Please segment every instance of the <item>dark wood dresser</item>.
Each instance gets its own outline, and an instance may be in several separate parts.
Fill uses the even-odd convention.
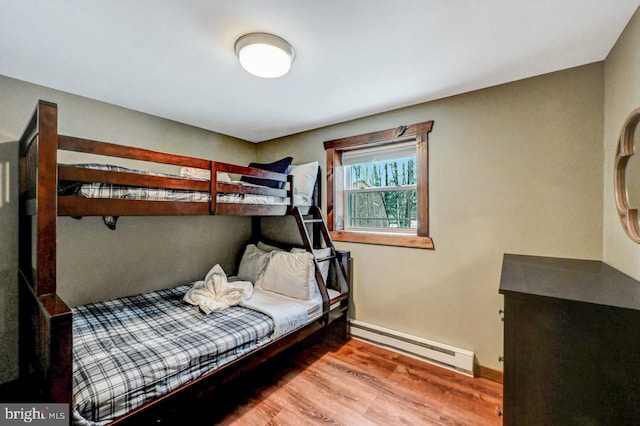
[[[504,400],[503,405],[504,425],[640,425],[640,282],[599,261],[591,261],[505,254],[503,261],[499,292],[504,295]]]

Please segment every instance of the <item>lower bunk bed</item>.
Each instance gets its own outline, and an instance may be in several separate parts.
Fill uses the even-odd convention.
[[[102,424],[128,415],[134,419],[137,410],[179,389],[211,375],[219,374],[238,360],[263,350],[268,353],[270,345],[298,332],[311,331],[322,316],[322,299],[317,291],[311,300],[296,299],[256,288],[251,298],[235,306],[205,314],[196,306],[186,304],[184,298],[191,286],[183,286],[115,300],[73,307],[73,401],[70,407],[74,424],[83,425]],[[329,289],[330,297],[336,297],[338,292]],[[161,413],[156,415],[155,420],[163,419]],[[134,421],[138,424],[142,421],[138,418]]]

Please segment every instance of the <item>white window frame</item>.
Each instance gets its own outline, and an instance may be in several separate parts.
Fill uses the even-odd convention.
[[[362,188],[354,188],[349,171],[349,167],[357,165],[411,157],[414,157],[414,163],[417,167],[417,157],[415,140],[407,142],[383,145],[374,147],[347,151],[342,154],[343,176],[345,182],[343,191],[344,221],[344,231],[361,232],[396,233],[400,234],[417,235],[417,228],[369,227],[360,227],[351,225],[353,218],[350,217],[349,200],[350,195],[362,193],[373,193],[403,191],[413,191],[417,189],[417,184],[407,185],[402,185]],[[393,221],[394,219],[386,218],[386,220]],[[417,192],[415,201],[417,203]],[[369,218],[369,220],[374,220],[374,218]]]

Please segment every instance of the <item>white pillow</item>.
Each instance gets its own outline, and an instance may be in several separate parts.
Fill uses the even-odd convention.
[[[256,288],[274,292],[295,298],[306,300],[310,300],[314,295],[316,286],[315,279],[315,270],[313,263],[311,254],[306,252],[302,253],[292,253],[280,251],[271,251],[269,261],[265,269],[256,282]]]
[[[180,176],[189,177],[206,180],[210,180],[211,175],[210,170],[205,169],[201,169],[189,167],[182,167],[180,170]],[[217,181],[222,182],[231,182],[231,178],[229,174],[225,172],[217,172]]]
[[[319,262],[319,268],[325,284],[327,284],[328,277],[330,266],[330,261],[323,262]],[[316,259],[327,257],[331,255],[331,247],[320,249],[314,249],[313,251]],[[292,248],[290,253],[297,253],[306,252],[306,250],[301,248]],[[316,284],[316,290],[320,291],[319,290]],[[314,273],[315,276],[315,270]]]
[[[261,241],[260,240],[257,244],[257,248],[261,250],[266,252],[277,251],[285,251],[285,250],[279,247],[267,244]]]
[[[196,178],[210,180],[210,170],[205,169],[201,169],[190,167],[182,167],[180,170],[180,176]]]
[[[217,172],[217,181],[220,182],[224,182],[228,183],[232,182],[232,180],[230,176],[227,172]]]
[[[319,164],[318,161],[308,163],[299,165],[291,165],[289,169],[289,174],[293,175],[294,187],[294,194],[302,197],[307,200],[312,196],[317,177]]]
[[[246,248],[241,260],[237,276],[241,280],[250,281],[255,284],[258,278],[265,268],[269,260],[269,253],[261,250],[253,244],[249,244]]]

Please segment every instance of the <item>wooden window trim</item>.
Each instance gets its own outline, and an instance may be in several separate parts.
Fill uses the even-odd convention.
[[[327,166],[327,217],[328,227],[332,238],[337,241],[430,249],[434,249],[433,239],[429,235],[429,200],[428,177],[428,135],[433,127],[433,120],[406,126],[349,137],[332,140],[324,142]],[[418,171],[416,187],[417,193],[418,228],[415,235],[405,235],[392,233],[364,231],[346,231],[342,229],[337,229],[336,221],[337,211],[341,210],[342,196],[336,196],[344,191],[342,175],[342,166],[341,157],[343,152],[408,141],[416,140],[416,158],[418,166]]]

